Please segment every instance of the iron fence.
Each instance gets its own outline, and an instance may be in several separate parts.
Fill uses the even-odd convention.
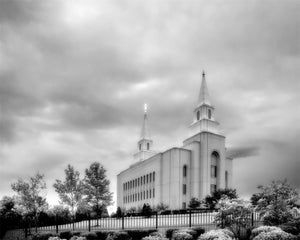
[[[7,235],[13,235],[18,236],[19,239],[22,239],[21,234],[25,239],[34,233],[47,232],[59,233],[65,231],[89,231],[112,230],[121,230],[144,229],[172,228],[195,227],[202,227],[207,230],[216,228],[222,224],[222,222],[215,222],[215,216],[218,211],[189,210],[184,213],[162,215],[155,212],[148,216],[123,216],[119,218],[115,217],[107,217],[96,219],[89,218],[81,221],[74,221],[70,223],[63,223],[57,222],[51,225],[43,223],[44,224],[37,223],[37,225],[33,227],[32,223],[24,220],[17,226],[7,232]],[[262,222],[257,212],[253,212],[249,217],[251,220],[251,227],[258,227]]]

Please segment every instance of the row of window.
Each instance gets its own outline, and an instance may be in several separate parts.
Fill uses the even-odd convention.
[[[133,194],[126,196],[124,196],[123,201],[125,203],[129,203],[143,200],[151,198],[155,198],[155,189],[154,187],[152,191],[151,189],[149,190],[138,193]]]
[[[127,182],[123,184],[123,190],[125,191],[139,186],[153,182],[155,182],[155,172],[151,172],[153,173],[150,173],[135,179]]]

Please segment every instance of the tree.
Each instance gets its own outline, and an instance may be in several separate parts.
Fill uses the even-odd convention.
[[[4,196],[0,202],[0,238],[5,234],[7,227],[12,226],[16,226],[21,219],[21,215],[16,211],[15,205],[15,201],[12,197]]]
[[[83,181],[84,191],[85,197],[85,201],[91,206],[97,217],[101,217],[102,214],[104,209],[108,206],[112,204],[112,194],[109,190],[109,186],[110,182],[107,178],[106,175],[106,171],[103,166],[99,163],[95,162],[91,164],[89,168],[85,170],[85,177]]]
[[[161,202],[162,203],[157,204],[156,208],[155,208],[158,213],[160,213],[169,209],[169,206],[168,205]]]
[[[192,197],[189,203],[188,207],[192,209],[196,209],[200,207],[201,203],[201,201],[197,198],[193,197],[193,199]]]
[[[117,218],[121,218],[124,214],[121,208],[119,207],[118,207],[116,212],[116,216]]]
[[[218,226],[224,228],[226,227],[230,229],[235,235],[235,236],[239,238],[241,234],[241,230],[243,229],[247,229],[251,227],[251,219],[252,207],[250,202],[240,199],[231,199],[225,196],[218,201],[219,209],[219,210],[215,217],[215,220]]]
[[[259,211],[264,220],[265,224],[272,225],[278,225],[286,223],[293,219],[293,212],[292,214],[293,209],[296,205],[297,201],[299,200],[299,196],[296,190],[290,186],[287,180],[282,181],[272,181],[270,185],[264,186],[257,186],[260,192],[252,195],[251,200],[254,205],[257,211]]]
[[[65,181],[63,182],[60,180],[56,180],[56,181],[53,186],[54,186],[55,190],[58,194],[61,201],[63,203],[69,206],[71,209],[72,216],[74,217],[77,209],[82,200],[83,193],[83,189],[82,182],[80,179],[80,175],[78,171],[75,171],[73,167],[69,164],[65,170]]]
[[[29,181],[25,181],[21,179],[17,180],[19,181],[11,185],[12,188],[17,194],[16,200],[17,206],[22,214],[26,216],[33,216],[36,224],[37,218],[39,213],[47,209],[48,207],[48,203],[47,205],[46,199],[43,195],[43,190],[46,189],[46,184],[44,180],[44,175],[38,173],[34,176],[29,178]]]
[[[152,213],[152,210],[149,204],[144,204],[142,210],[141,214],[146,217],[150,217]]]
[[[238,196],[235,189],[218,189],[217,191],[213,192],[211,196],[206,196],[205,200],[204,201],[205,205],[210,209],[215,209],[216,207],[216,205],[221,198],[225,196],[230,199],[234,199],[238,198]]]

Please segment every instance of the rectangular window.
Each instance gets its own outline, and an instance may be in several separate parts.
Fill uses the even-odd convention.
[[[147,180],[147,184],[148,182],[148,173],[146,178]]]
[[[155,172],[153,172],[153,183],[155,180]]]
[[[155,188],[153,188],[153,198],[155,198]]]
[[[149,192],[150,195],[150,199],[151,197],[151,190],[150,188],[150,194]]]
[[[150,184],[152,181],[152,173],[150,173]]]
[[[140,184],[140,178],[138,178],[138,187]]]
[[[211,194],[215,192],[216,192],[217,189],[217,185],[215,184],[211,184]]]
[[[182,209],[186,209],[186,202],[183,202],[182,205]]]
[[[144,174],[143,179],[143,184],[145,184],[145,178],[146,178]]]
[[[148,200],[148,191],[147,189],[146,196]]]
[[[145,199],[145,190],[143,193],[143,199]]]
[[[183,184],[183,193],[185,196],[186,192],[186,184]]]

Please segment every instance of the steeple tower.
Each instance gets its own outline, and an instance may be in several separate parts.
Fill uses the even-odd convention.
[[[153,142],[150,136],[150,133],[148,125],[148,117],[147,113],[148,109],[147,104],[144,104],[144,113],[143,124],[142,126],[140,139],[137,144],[138,146],[138,151],[135,155],[134,153],[134,158],[137,160],[142,161],[152,156],[157,152],[152,151],[153,146]]]
[[[219,123],[214,119],[214,108],[212,104],[209,96],[208,89],[206,81],[206,76],[204,71],[203,70],[202,76],[202,80],[199,95],[198,102],[195,109],[194,108],[194,113],[193,122],[190,127],[191,131],[190,136],[196,135],[200,132],[209,132],[217,134],[219,134],[219,126],[218,128]]]

